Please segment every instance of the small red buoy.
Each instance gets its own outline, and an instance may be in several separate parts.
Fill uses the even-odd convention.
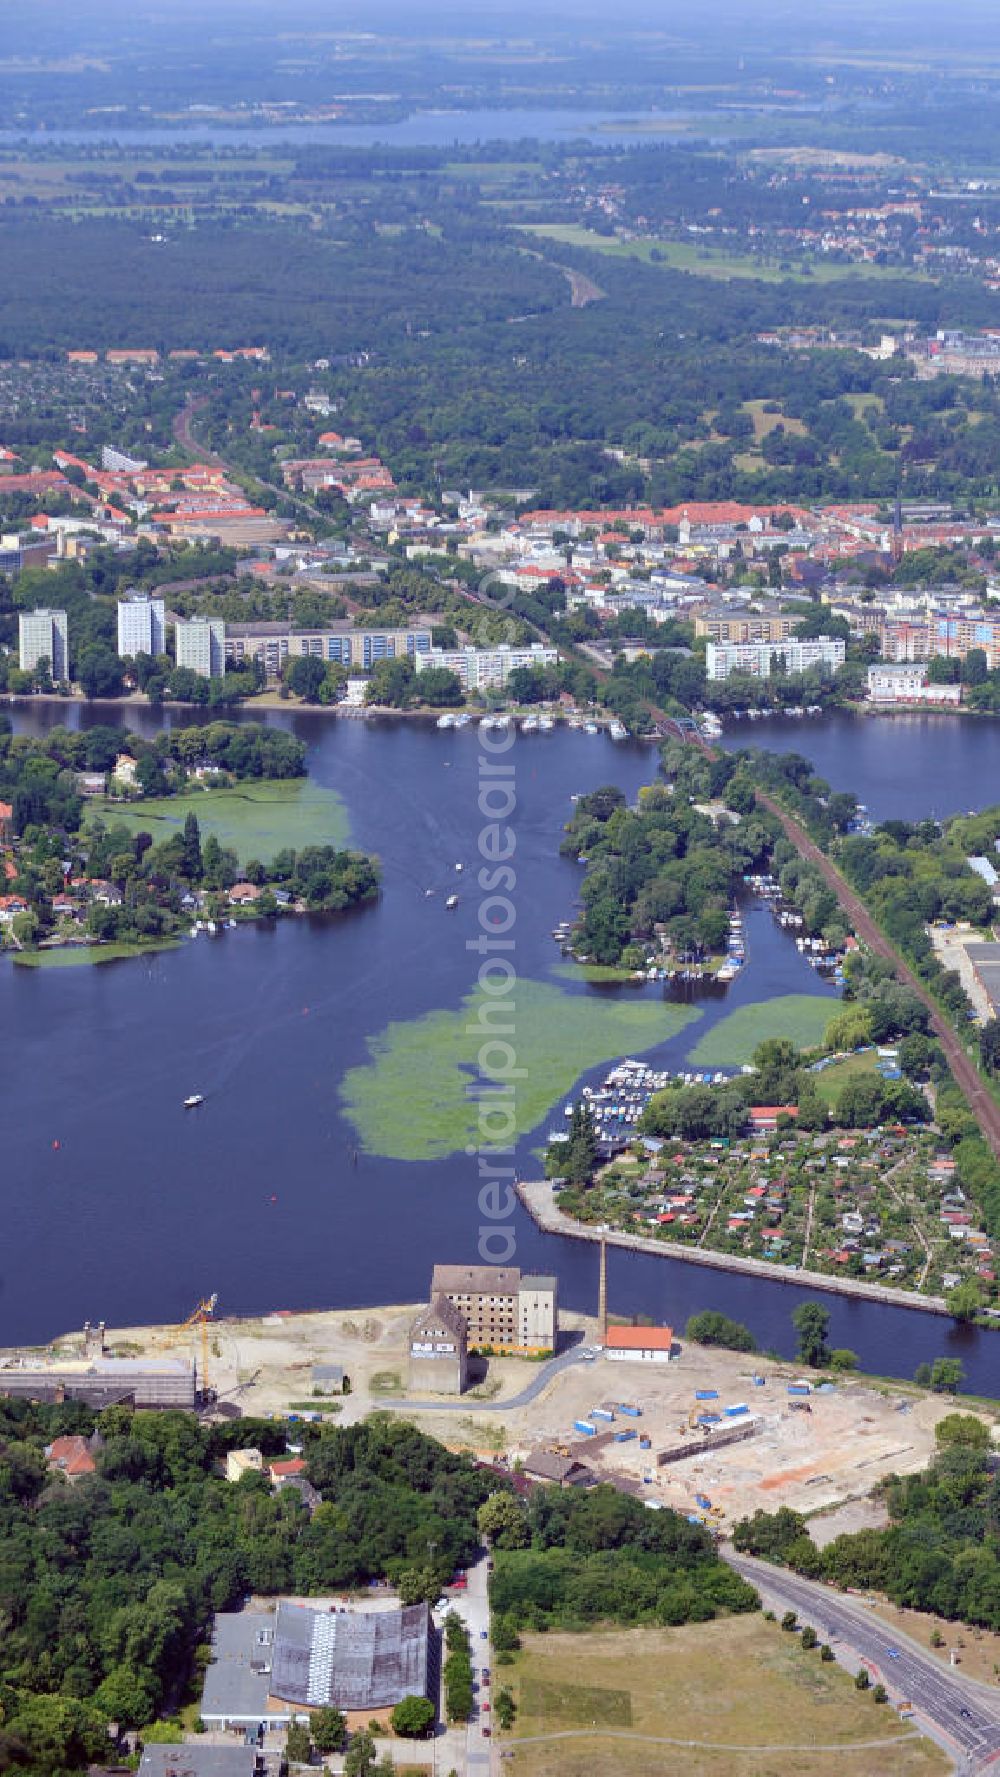
[[[55,1150],[59,1150],[61,1146],[60,1140],[54,1140],[52,1143],[52,1148]]]

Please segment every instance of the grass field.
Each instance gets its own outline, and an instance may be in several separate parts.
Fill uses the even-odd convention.
[[[801,436],[806,434],[806,427],[800,419],[785,416],[782,412],[765,412],[767,403],[762,399],[746,400],[741,406],[751,417],[754,428],[754,439],[758,442],[770,432],[780,425],[786,433]]]
[[[519,1703],[513,1734],[503,1737],[505,1767],[518,1777],[691,1777],[867,1777],[891,1772],[893,1777],[936,1777],[951,1770],[951,1761],[888,1708],[855,1691],[850,1675],[801,1647],[799,1641],[755,1615],[679,1628],[527,1636],[508,1677]]]
[[[113,942],[97,945],[76,945],[30,952],[18,952],[12,957],[17,966],[44,969],[68,968],[90,964],[101,964],[137,958],[178,947],[177,940],[163,939],[141,945]]]
[[[262,180],[269,176],[286,176],[295,170],[293,160],[268,156],[225,159],[210,154],[173,159],[153,156],[138,158],[106,151],[97,160],[24,156],[10,153],[0,154],[0,198],[36,199],[42,202],[73,199],[82,210],[92,212],[99,209],[109,180],[119,179],[134,186],[138,175],[166,176],[166,185],[181,202],[210,203],[217,197],[222,182],[231,181],[246,184],[241,175],[250,174]],[[136,187],[135,203],[155,208],[161,204],[164,186],[143,184]],[[190,178],[190,173],[212,174],[212,182]]]
[[[684,242],[640,240],[627,241],[604,235],[578,224],[524,224],[523,231],[567,245],[592,250],[610,257],[639,260],[666,270],[680,270],[725,281],[747,277],[768,283],[799,281],[825,284],[854,278],[877,281],[919,277],[905,269],[863,264],[840,264],[811,259],[805,262],[788,260],[786,269],[753,256]]]
[[[761,1041],[771,1037],[788,1037],[800,1050],[812,1047],[820,1041],[827,1024],[836,1013],[838,1002],[827,996],[786,995],[740,1007],[705,1033],[689,1056],[691,1063],[714,1067],[740,1066],[750,1061],[754,1050]]]
[[[885,407],[885,401],[883,396],[874,393],[860,392],[849,392],[837,397],[847,403],[851,408],[855,418],[863,418],[868,409],[873,409],[879,412],[883,412]]]
[[[347,1073],[339,1091],[366,1152],[411,1161],[433,1160],[458,1151],[480,1138],[479,1107],[471,1089],[481,1083],[476,1061],[487,1034],[476,1023],[481,996],[470,994],[456,1010],[438,1010],[408,1022],[393,1023],[368,1043],[372,1061]],[[618,996],[570,995],[551,983],[519,979],[505,1023],[514,1028],[510,1036],[498,1028],[495,1036],[513,1047],[519,1072],[512,1097],[500,1102],[511,1107],[519,1134],[534,1128],[588,1069],[626,1054],[638,1054],[667,1040],[700,1015],[695,1009],[659,1001],[628,1001]],[[498,1053],[494,1063],[503,1067],[506,1059]]]
[[[828,1106],[834,1106],[844,1085],[852,1078],[874,1075],[877,1067],[877,1055],[869,1050],[862,1053],[846,1057],[813,1076],[818,1094]]]
[[[214,833],[222,845],[234,847],[242,863],[253,857],[265,862],[286,846],[297,850],[309,844],[345,845],[350,837],[346,808],[338,794],[306,779],[249,781],[232,788],[194,791],[180,796],[147,800],[126,804],[101,800],[91,805],[90,818],[98,815],[109,825],[123,824],[132,832],[148,831],[156,844],[182,829],[188,812],[196,813],[203,837]]]

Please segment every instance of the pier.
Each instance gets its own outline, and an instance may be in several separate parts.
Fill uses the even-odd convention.
[[[602,1229],[581,1224],[561,1211],[553,1200],[550,1181],[519,1181],[514,1188],[522,1205],[542,1232],[595,1243],[602,1241],[635,1252],[760,1277],[771,1281],[879,1302],[890,1306],[911,1308],[948,1318],[948,1306],[942,1297],[922,1295],[858,1279],[829,1276],[801,1268],[793,1269],[770,1261],[717,1252],[668,1240],[636,1235],[612,1228]]]

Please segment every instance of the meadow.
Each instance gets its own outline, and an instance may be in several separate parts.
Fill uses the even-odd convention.
[[[182,829],[189,811],[196,813],[203,838],[213,833],[222,845],[234,848],[242,864],[253,857],[265,862],[285,847],[299,850],[308,845],[345,846],[349,840],[349,823],[345,806],[338,794],[307,779],[250,781],[231,788],[190,791],[175,797],[146,799],[128,804],[104,800],[93,803],[90,818],[98,816],[108,825],[125,825],[131,833],[150,832],[156,844]]]
[[[618,259],[636,259],[665,270],[685,271],[703,277],[725,281],[749,279],[771,284],[796,281],[826,284],[852,279],[881,281],[919,276],[896,267],[857,262],[843,263],[818,259],[793,259],[779,263],[749,254],[742,254],[681,241],[637,239],[629,241],[602,234],[578,224],[521,224],[523,231],[561,244],[593,251]]]
[[[523,1636],[523,1647],[505,1677],[519,1703],[514,1729],[503,1737],[505,1768],[520,1777],[658,1777],[668,1772],[700,1777],[856,1777],[891,1771],[894,1777],[933,1777],[950,1769],[950,1759],[888,1709],[855,1689],[851,1676],[758,1615],[733,1617],[669,1630],[652,1628]]]

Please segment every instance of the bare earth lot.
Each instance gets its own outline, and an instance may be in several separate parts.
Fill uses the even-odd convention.
[[[668,1366],[596,1360],[576,1363],[545,1380],[537,1399],[506,1412],[496,1409],[540,1378],[539,1365],[514,1359],[492,1361],[481,1385],[445,1410],[408,1413],[423,1429],[450,1445],[513,1463],[535,1446],[573,1448],[598,1473],[683,1512],[695,1511],[695,1494],[708,1495],[721,1529],[759,1507],[772,1512],[783,1504],[809,1515],[822,1513],[815,1523],[819,1540],[874,1522],[866,1497],[883,1474],[919,1471],[934,1453],[934,1426],[956,1403],[912,1388],[839,1378],[832,1393],[809,1397],[810,1412],[792,1412],[787,1386],[798,1374],[794,1366],[686,1344]],[[237,1404],[247,1416],[333,1409],[331,1423],[351,1423],[382,1404],[406,1412],[406,1333],[415,1307],[296,1315],[275,1314],[252,1320],[219,1319],[209,1327],[210,1380],[223,1403]],[[759,1435],[719,1450],[688,1425],[694,1414],[744,1402],[759,1420]],[[127,1352],[202,1354],[198,1330],[151,1328],[108,1333],[109,1348]],[[597,1405],[632,1401],[642,1409],[639,1420],[618,1416],[605,1432],[630,1429],[650,1439],[650,1450],[641,1450],[637,1437],[626,1443],[583,1439],[572,1427]],[[341,1363],[351,1380],[351,1393],[331,1403],[312,1396],[311,1369],[317,1363]],[[682,1446],[683,1460],[659,1467],[657,1453]],[[695,1390],[717,1390],[717,1400],[695,1403]],[[825,1514],[854,1501],[839,1520]],[[575,1316],[584,1337],[595,1332]]]
[[[836,1777],[868,1777],[884,1772],[897,1777],[927,1777],[950,1770],[951,1762],[937,1747],[920,1738],[889,1709],[856,1692],[849,1675],[802,1648],[797,1640],[756,1615],[669,1630],[660,1629],[529,1636],[510,1673],[519,1704],[514,1730],[503,1742],[515,1755],[504,1764],[519,1777],[630,1777],[805,1777],[827,1772]]]

